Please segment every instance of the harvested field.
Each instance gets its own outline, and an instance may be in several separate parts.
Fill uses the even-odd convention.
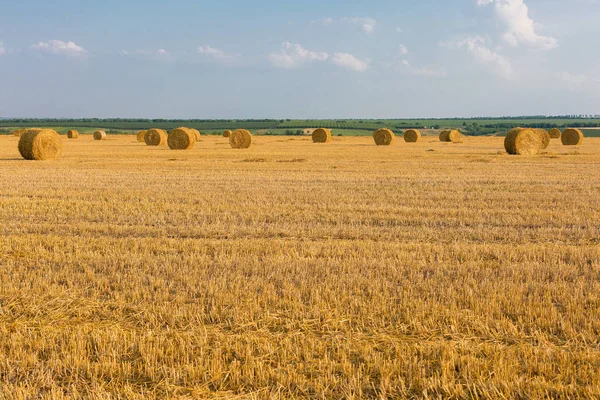
[[[63,139],[63,154],[60,160],[37,162],[22,161],[17,148],[18,137],[0,135],[0,393],[7,398],[71,397],[112,398],[373,398],[596,398],[600,396],[600,178],[600,139],[587,137],[579,147],[568,147],[555,140],[536,157],[510,157],[504,151],[504,138],[470,138],[461,146],[449,146],[430,136],[409,145],[400,140],[382,150],[371,137],[335,138],[326,146],[313,145],[311,137],[282,138],[258,136],[244,152],[231,149],[225,137],[207,135],[191,150],[174,154],[165,146],[145,146],[133,136],[110,135],[111,140],[93,141],[88,134],[78,140]]]

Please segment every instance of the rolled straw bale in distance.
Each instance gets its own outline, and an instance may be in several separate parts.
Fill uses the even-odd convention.
[[[521,155],[530,156],[538,154],[542,146],[542,142],[539,133],[532,129],[520,128],[515,128],[508,132],[504,143],[507,153],[515,155]]]
[[[200,132],[196,129],[191,128],[189,129],[193,132],[195,139],[196,143],[197,142],[201,140],[201,136]]]
[[[161,129],[149,129],[146,133],[144,140],[147,145],[152,146],[157,146],[166,145],[168,136],[166,131]]]
[[[462,134],[457,130],[450,130],[448,134],[447,133],[448,142],[459,143],[463,142],[462,141]]]
[[[550,142],[550,137],[549,133],[545,129],[537,128],[533,128],[533,129],[540,137],[540,139],[542,144],[541,149],[545,149],[549,146]]]
[[[327,143],[331,142],[332,138],[331,132],[329,129],[325,128],[319,128],[312,132],[312,141],[315,143]]]
[[[562,134],[560,130],[556,128],[553,128],[548,132],[551,139],[560,139]]]
[[[98,130],[94,132],[93,135],[94,140],[102,140],[106,139],[106,132],[101,130]]]
[[[444,130],[440,133],[439,138],[439,140],[442,142],[447,142],[449,141],[449,137],[450,131],[448,130]]]
[[[584,135],[582,131],[578,129],[569,128],[562,132],[561,138],[563,145],[580,145],[583,143]]]
[[[142,130],[138,132],[137,137],[137,142],[144,142],[144,138],[147,132],[147,130]]]
[[[20,137],[21,137],[23,133],[27,131],[27,129],[18,129],[13,131],[13,136]]]
[[[19,151],[23,158],[30,160],[47,160],[59,158],[62,154],[62,150],[63,146],[60,137],[57,132],[51,129],[31,129],[25,131],[20,138],[18,146]]]
[[[393,132],[389,129],[386,128],[382,128],[377,130],[373,133],[373,138],[376,144],[376,145],[380,146],[383,145],[387,146],[392,144],[395,140],[395,136]]]
[[[405,142],[413,143],[417,142],[421,140],[422,136],[420,131],[415,129],[411,129],[406,131],[405,130],[404,137]]]
[[[79,134],[77,130],[69,130],[67,133],[67,138],[72,139],[77,139],[79,136]]]
[[[225,130],[223,133],[223,137],[229,138],[231,136],[232,132],[231,130]]]
[[[169,133],[167,141],[169,148],[173,150],[186,150],[191,149],[194,147],[196,140],[195,132],[191,129],[184,127],[180,127],[173,130]]]
[[[237,129],[230,134],[229,140],[230,146],[235,149],[244,149],[249,148],[252,143],[252,134],[248,130],[242,129]]]

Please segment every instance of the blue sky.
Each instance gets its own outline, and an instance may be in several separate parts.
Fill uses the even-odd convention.
[[[371,0],[273,1],[187,0],[157,1],[24,0],[17,2],[6,0],[0,10],[0,116],[15,117],[254,118],[405,118],[600,113],[600,1],[594,0]]]

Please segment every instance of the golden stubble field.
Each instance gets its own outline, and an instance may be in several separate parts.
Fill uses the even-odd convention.
[[[412,146],[400,140],[390,147],[375,147],[371,138],[336,138],[332,144],[318,145],[303,137],[258,137],[249,150],[232,150],[224,137],[204,137],[191,152],[148,147],[125,135],[98,142],[85,135],[75,141],[64,138],[64,157],[59,161],[33,162],[19,159],[16,137],[0,137],[0,398],[257,398],[373,399],[412,398],[587,398],[600,397],[600,139],[587,139],[581,147],[564,147],[555,139],[542,156],[528,158],[504,155],[503,138],[466,138],[463,144],[441,143],[431,136]]]

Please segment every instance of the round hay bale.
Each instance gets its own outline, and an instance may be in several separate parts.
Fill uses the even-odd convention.
[[[312,141],[315,143],[327,143],[331,142],[332,138],[331,132],[329,129],[323,128],[319,128],[312,132]]]
[[[550,136],[548,132],[544,129],[537,128],[533,128],[533,129],[540,137],[541,142],[542,144],[541,148],[542,150],[547,149],[550,143]]]
[[[560,139],[562,134],[560,130],[556,128],[554,128],[549,131],[548,132],[550,136],[551,139]]]
[[[442,142],[448,142],[449,140],[449,135],[451,131],[447,130],[443,130],[440,134],[439,136],[439,140]]]
[[[241,129],[237,129],[231,133],[229,138],[229,142],[232,148],[237,149],[244,149],[249,148],[252,143],[252,134],[247,130]]]
[[[232,132],[231,130],[225,130],[223,133],[223,137],[229,138],[231,136]]]
[[[145,141],[144,138],[147,132],[147,130],[142,130],[138,132],[137,137],[137,142],[143,142]]]
[[[161,129],[149,129],[146,133],[144,140],[147,145],[152,146],[157,146],[166,145],[168,136],[166,131]]]
[[[13,136],[17,137],[21,137],[23,133],[27,131],[27,129],[18,129],[13,131]]]
[[[412,130],[407,130],[404,134],[404,138],[405,142],[413,143],[417,142],[421,140],[422,136],[420,131],[415,129],[410,129]]]
[[[516,128],[509,131],[505,139],[505,148],[508,154],[531,156],[538,154],[541,150],[542,144],[539,133],[532,129],[520,128]]]
[[[105,131],[98,130],[94,132],[93,135],[94,140],[102,140],[106,139],[106,135],[107,136]]]
[[[79,134],[77,130],[69,130],[67,133],[67,138],[72,139],[77,139],[79,136]]]
[[[570,128],[568,129],[567,129],[562,133],[561,138],[563,145],[581,145],[583,141],[584,137],[582,130]]]
[[[201,133],[196,129],[191,128],[189,129],[193,132],[196,143],[197,142],[201,140]]]
[[[173,130],[169,133],[167,141],[169,148],[173,150],[186,150],[191,149],[194,147],[196,140],[196,136],[192,129],[181,127]]]
[[[21,136],[18,145],[19,152],[24,159],[31,160],[49,160],[59,158],[62,154],[62,150],[63,146],[60,137],[57,132],[51,129],[31,129],[25,131]]]
[[[461,143],[462,141],[462,134],[457,130],[450,130],[448,134],[447,133],[448,142],[457,143]]]
[[[386,128],[381,128],[383,129],[379,129],[373,133],[373,137],[376,144],[376,145],[380,146],[383,145],[388,146],[392,144],[395,140],[395,135],[391,130]]]

